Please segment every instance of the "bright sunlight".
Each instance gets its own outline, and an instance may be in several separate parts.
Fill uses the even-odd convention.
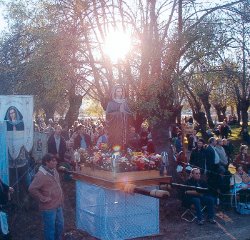
[[[111,61],[115,63],[119,60],[121,60],[125,58],[127,54],[130,50],[131,46],[131,39],[129,35],[123,32],[121,32],[115,31],[117,32],[113,32],[108,35],[107,36],[104,43],[104,52],[110,57]]]

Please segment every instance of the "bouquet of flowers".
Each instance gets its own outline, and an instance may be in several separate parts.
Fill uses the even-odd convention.
[[[84,164],[84,166],[103,170],[108,171],[124,172],[137,171],[154,170],[158,170],[161,164],[161,155],[157,154],[150,154],[139,152],[123,152],[113,151],[101,150],[96,148],[93,152],[91,157],[86,150],[80,149],[78,151],[80,158],[80,162]]]

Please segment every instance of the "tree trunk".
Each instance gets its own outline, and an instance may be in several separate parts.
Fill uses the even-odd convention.
[[[211,104],[209,102],[209,94],[211,93],[207,92],[203,92],[199,94],[199,97],[204,107],[206,114],[208,123],[210,128],[214,128],[214,124],[212,120],[210,109],[211,108]]]
[[[181,123],[181,113],[182,107],[178,110],[176,119],[178,124],[180,125]]]
[[[242,122],[242,128],[246,128],[248,125],[248,115],[249,101],[245,100],[242,100],[241,102],[241,106]]]
[[[224,108],[223,106],[221,110],[222,114],[222,118],[223,116],[222,122],[225,118],[226,120],[226,109],[227,107],[225,105]]]
[[[241,106],[240,102],[238,102],[236,107],[238,119],[238,125],[240,125],[241,119]]]
[[[76,94],[73,92],[71,92],[69,96],[69,108],[67,113],[65,117],[65,119],[69,127],[71,127],[73,124],[78,118],[79,113],[79,109],[82,103],[82,96],[78,95],[74,95]]]
[[[220,122],[224,122],[223,121],[226,117],[226,106],[222,106],[221,104],[214,104],[214,107],[216,111],[218,117],[218,121]]]
[[[218,121],[221,122],[221,118],[222,118],[220,109],[216,106],[214,105],[216,112]]]
[[[200,130],[202,134],[203,138],[206,138],[207,121],[207,120],[204,112],[198,112],[193,114],[194,118],[197,122],[199,124]]]
[[[233,116],[235,112],[233,111],[235,110],[233,105],[230,106],[231,110],[231,115]]]

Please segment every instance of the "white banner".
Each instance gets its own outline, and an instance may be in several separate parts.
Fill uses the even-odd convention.
[[[0,96],[0,121],[5,121],[7,130],[6,135],[6,140],[9,153],[12,159],[16,159],[18,156],[22,147],[24,147],[27,152],[31,151],[33,144],[33,96],[19,95],[8,95],[4,96]]]
[[[47,148],[48,134],[44,133],[36,132],[34,132],[34,142],[32,151],[32,155],[35,161],[37,162],[41,162],[43,156],[48,152]]]

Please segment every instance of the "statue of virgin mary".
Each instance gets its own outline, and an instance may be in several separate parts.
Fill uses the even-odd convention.
[[[123,150],[127,143],[128,122],[129,116],[133,114],[132,113],[129,108],[129,107],[125,98],[125,92],[124,88],[120,85],[117,85],[113,88],[112,93],[112,98],[108,103],[106,110],[106,118],[108,134],[108,142],[111,147],[118,145],[119,146],[120,146]]]

